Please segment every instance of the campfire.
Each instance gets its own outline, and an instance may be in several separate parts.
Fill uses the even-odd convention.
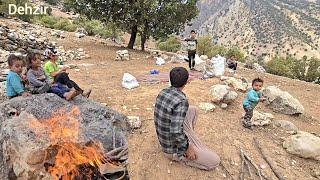
[[[42,163],[46,171],[50,173],[52,177],[56,180],[91,179],[107,179],[105,174],[116,169],[123,171],[123,175],[125,175],[125,168],[121,168],[119,162],[111,161],[105,153],[103,146],[100,142],[92,141],[85,142],[83,138],[82,128],[77,118],[79,117],[80,113],[79,108],[74,108],[69,112],[65,112],[65,109],[54,113],[50,119],[42,120],[32,120],[29,125],[31,130],[36,134],[36,138],[48,139],[50,143],[50,147],[42,151],[42,153],[37,153],[38,158],[43,159]]]

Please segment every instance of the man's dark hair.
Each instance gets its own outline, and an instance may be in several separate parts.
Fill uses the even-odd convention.
[[[263,79],[259,78],[255,78],[252,82],[252,86],[253,85],[257,82],[259,82],[264,83]]]
[[[196,31],[195,30],[191,30],[191,33],[196,33]]]
[[[10,66],[11,66],[15,63],[13,62],[19,61],[23,61],[20,57],[13,54],[12,54],[10,55],[9,56],[7,60],[8,62],[9,67]]]
[[[178,88],[182,87],[187,84],[188,78],[189,78],[189,74],[187,70],[183,67],[177,67],[173,68],[170,72],[170,81],[172,86]]]

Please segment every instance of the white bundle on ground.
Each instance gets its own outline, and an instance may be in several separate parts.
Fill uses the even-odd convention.
[[[194,69],[197,71],[199,71],[203,72],[205,69],[206,61],[200,58],[198,54],[196,54],[195,59],[195,65]]]
[[[225,58],[220,56],[221,55],[217,55],[217,56],[212,58],[208,64],[205,70],[205,76],[209,77],[218,76],[223,76],[225,72],[225,68],[226,60]]]
[[[159,65],[164,65],[166,63],[164,59],[160,57],[156,57],[156,64]]]
[[[130,59],[129,51],[127,50],[120,50],[115,53],[117,54],[116,57],[115,61],[129,61]]]
[[[125,73],[123,77],[122,85],[124,88],[131,89],[138,87],[139,87],[139,83],[138,82],[134,76],[128,73]]]

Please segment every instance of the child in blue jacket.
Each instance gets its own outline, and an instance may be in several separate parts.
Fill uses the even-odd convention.
[[[21,77],[21,75],[23,68],[23,61],[20,57],[13,54],[10,54],[8,58],[8,63],[10,70],[7,77],[6,87],[7,91],[6,93],[9,99],[19,96],[24,96],[22,97],[30,96],[31,94],[27,92],[23,83],[23,81]]]
[[[243,126],[250,129],[252,128],[252,124],[251,119],[253,116],[253,111],[259,102],[262,102],[266,100],[264,99],[266,98],[262,97],[262,93],[259,91],[262,89],[263,85],[263,80],[259,78],[257,78],[252,81],[252,88],[248,93],[248,94],[246,98],[243,102],[243,107],[246,113],[245,114],[243,121]]]

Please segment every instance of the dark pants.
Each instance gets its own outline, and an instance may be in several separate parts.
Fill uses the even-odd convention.
[[[189,66],[190,69],[194,68],[195,64],[195,61],[196,51],[188,51]]]
[[[228,68],[233,70],[236,71],[237,69],[237,63],[230,63],[229,65],[228,63]]]
[[[244,117],[243,124],[245,127],[251,127],[252,125],[251,118],[252,120],[253,114],[253,110],[255,110],[251,107],[243,107],[245,111],[246,112]]]
[[[59,74],[55,77],[55,82],[57,83],[61,83],[61,84],[69,86],[67,87],[69,88],[74,88],[75,90],[83,92],[83,91],[74,81],[70,80],[70,79],[67,73],[64,72]]]
[[[57,83],[57,85],[52,87],[51,86],[50,92],[55,94],[61,97],[61,98],[65,98],[64,95],[66,93],[70,91],[70,88],[66,87],[67,86],[60,83]]]

